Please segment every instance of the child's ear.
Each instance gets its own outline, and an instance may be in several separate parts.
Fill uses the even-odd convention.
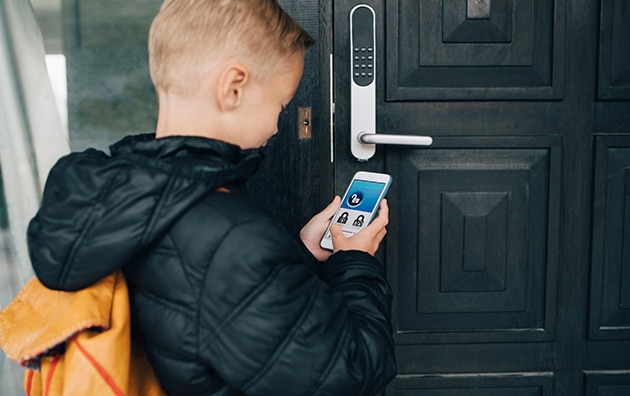
[[[245,87],[250,77],[250,72],[243,64],[232,64],[224,69],[219,78],[217,90],[217,101],[221,110],[228,111],[237,108],[241,103]]]

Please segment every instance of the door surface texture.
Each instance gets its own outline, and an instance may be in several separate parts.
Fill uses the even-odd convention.
[[[334,154],[335,190],[341,193],[355,171],[365,170],[391,173],[394,181],[389,193],[390,221],[387,238],[379,253],[394,291],[393,318],[399,373],[384,394],[404,396],[630,396],[630,2],[623,0],[388,0],[353,1],[334,0],[320,7],[332,24],[335,116]],[[351,85],[356,65],[351,41],[350,14],[359,3],[374,9],[374,66],[376,129],[370,133],[432,136],[432,146],[377,145],[374,157],[360,162],[351,153]]]

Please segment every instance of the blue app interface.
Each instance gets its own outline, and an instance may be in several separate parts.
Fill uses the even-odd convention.
[[[371,214],[375,208],[386,185],[385,183],[361,180],[354,180],[351,185],[345,198],[341,205],[341,208],[333,219],[334,223],[342,224],[343,233],[347,236],[352,236],[369,223]],[[324,238],[331,239],[331,235],[329,229],[325,234]]]
[[[377,203],[385,184],[383,183],[359,180],[355,180],[350,187],[346,199],[342,204],[342,208],[371,213]]]

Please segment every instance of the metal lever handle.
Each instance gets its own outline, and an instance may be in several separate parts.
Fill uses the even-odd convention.
[[[428,136],[404,135],[382,134],[378,134],[366,132],[362,132],[358,134],[358,141],[363,144],[379,144],[390,145],[413,146],[428,146],[433,143],[433,139]]]

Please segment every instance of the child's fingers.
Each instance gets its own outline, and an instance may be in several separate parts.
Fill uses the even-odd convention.
[[[346,237],[343,232],[341,224],[334,224],[330,229],[331,234],[333,241],[333,245],[335,252],[341,250],[359,250],[374,255],[380,244],[387,232],[386,227],[389,221],[389,209],[386,201],[384,199],[381,203],[380,210],[372,223],[355,235],[351,237]]]
[[[328,206],[319,213],[318,217],[321,216],[323,220],[327,220],[331,219],[339,208],[340,206],[340,198],[339,196],[335,196],[334,198]]]
[[[366,229],[367,230],[369,228],[375,230],[381,229],[387,226],[389,222],[389,210],[387,200],[383,199],[381,202],[380,209],[376,216],[372,222]]]
[[[343,236],[342,226],[338,224],[333,224],[330,229],[331,237],[332,235],[333,240],[335,240],[338,238],[346,238],[344,234]]]

